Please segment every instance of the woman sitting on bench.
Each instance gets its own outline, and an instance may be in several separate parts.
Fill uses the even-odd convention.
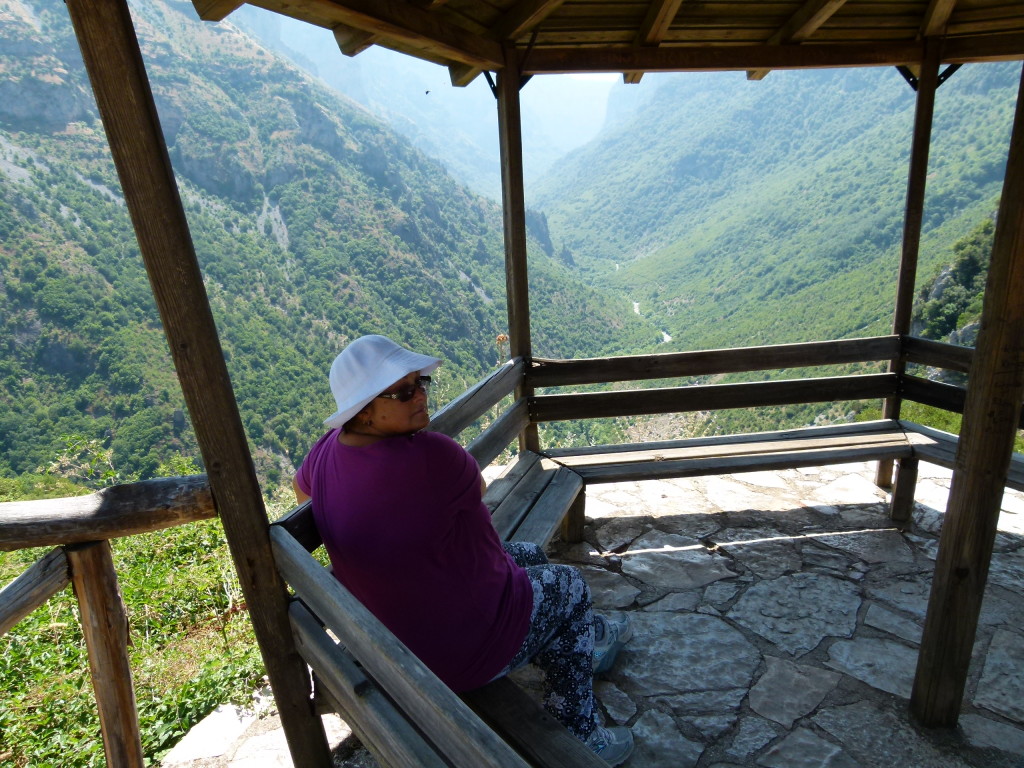
[[[627,621],[616,622],[592,613],[589,589],[578,568],[550,564],[538,545],[500,542],[482,498],[485,485],[475,460],[457,442],[442,434],[423,431],[429,422],[426,391],[440,359],[411,352],[383,336],[364,336],[350,343],[334,361],[328,378],[338,409],[325,423],[331,429],[316,442],[294,478],[299,502],[312,497],[314,518],[338,579],[449,687],[458,692],[477,688],[532,661],[545,672],[545,708],[611,765],[620,765],[632,751],[632,735],[627,727],[601,727],[592,692],[592,674],[606,670],[631,632]]]

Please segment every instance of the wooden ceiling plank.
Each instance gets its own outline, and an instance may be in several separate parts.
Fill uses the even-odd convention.
[[[492,27],[491,32],[494,37],[499,40],[513,40],[517,39],[540,23],[561,6],[564,0],[524,0],[515,5]]]
[[[351,57],[355,56],[373,45],[378,39],[376,35],[367,31],[354,28],[344,24],[338,24],[332,31],[339,48],[344,55]]]
[[[768,44],[786,44],[802,42],[812,35],[844,5],[847,0],[808,0],[793,16],[768,39]],[[764,69],[747,71],[747,80],[762,80],[770,70]]]
[[[944,34],[949,20],[957,0],[932,0],[925,14],[921,30],[921,37],[930,37]]]
[[[428,53],[431,58],[474,65],[488,69],[500,69],[503,65],[502,49],[499,43],[447,22],[439,15],[399,0],[345,0],[341,3],[330,0],[294,0],[285,6],[264,0],[255,0],[254,4],[332,29],[341,24],[378,36],[377,44],[386,45],[391,41],[398,47],[411,47]]]

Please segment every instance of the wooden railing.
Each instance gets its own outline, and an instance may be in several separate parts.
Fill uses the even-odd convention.
[[[0,551],[56,545],[0,592],[0,636],[71,583],[77,598],[108,766],[144,766],[134,690],[128,658],[128,624],[114,568],[109,540],[214,517],[216,512],[205,476],[160,479],[113,487],[87,496],[0,504]]]
[[[0,504],[0,552],[47,545],[55,547],[0,592],[0,635],[72,582],[79,602],[108,766],[139,766],[143,765],[134,696],[127,660],[127,625],[110,554],[109,540],[214,517],[217,513],[205,476],[145,481],[74,498]],[[529,365],[517,358],[506,363],[436,413],[429,428],[456,437],[517,390],[673,378],[897,360],[963,372],[969,371],[973,350],[911,337],[886,336],[873,338],[707,351],[578,360],[535,359]],[[895,396],[962,413],[965,388],[907,375],[871,374],[733,384],[707,384],[621,391],[537,395],[513,401],[467,447],[482,467],[491,463],[528,425],[546,421],[876,398]]]

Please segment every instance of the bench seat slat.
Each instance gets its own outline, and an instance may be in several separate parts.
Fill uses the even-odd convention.
[[[891,458],[896,459],[911,456],[911,446],[904,442],[855,448],[839,447],[790,453],[776,452],[764,454],[758,453],[733,456],[717,456],[709,458],[618,464],[608,464],[572,467],[588,483],[618,482],[687,477],[766,470],[785,469]]]
[[[915,456],[930,462],[950,469],[954,469],[958,444],[958,439],[956,435],[907,421],[901,422],[907,431],[908,437],[914,449]],[[1007,486],[1020,491],[1024,491],[1024,455],[1015,452],[1012,457],[1006,481]]]
[[[910,445],[902,431],[899,435],[875,434],[825,438],[785,440],[697,447],[690,446],[644,451],[631,451],[613,454],[608,453],[598,454],[568,455],[559,457],[558,462],[564,466],[571,467],[635,463],[664,462],[721,458],[749,455],[794,454],[834,449],[878,450],[884,453],[893,448],[904,448],[909,456]]]
[[[549,460],[542,460],[532,464],[521,480],[508,492],[495,509],[492,515],[492,522],[500,537],[505,541],[516,531],[531,511],[538,498],[543,494],[558,469],[557,465]]]
[[[595,456],[606,453],[617,454],[638,451],[658,451],[690,447],[697,448],[752,443],[764,443],[802,439],[815,439],[884,433],[899,435],[904,432],[898,420],[886,419],[863,422],[754,433],[692,438],[670,441],[608,445],[579,448],[549,449],[544,451],[544,455],[561,461],[563,457],[582,455]]]
[[[535,543],[544,548],[560,525],[567,512],[583,488],[583,481],[579,474],[569,469],[562,468],[556,470],[550,482],[532,508],[526,518],[509,538],[510,541]]]
[[[347,652],[332,641],[316,619],[300,602],[294,600],[288,610],[299,652],[321,681],[345,720],[368,746],[388,764],[396,766],[417,765],[426,768],[445,768],[447,764],[373,683],[368,680]]]
[[[500,678],[479,689],[462,694],[462,699],[489,725],[502,733],[513,747],[532,765],[583,768],[608,768],[605,762],[571,734],[517,685],[507,678]]]

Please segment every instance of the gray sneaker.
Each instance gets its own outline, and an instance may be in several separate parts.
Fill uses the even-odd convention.
[[[595,639],[594,658],[594,674],[600,674],[608,671],[613,665],[619,651],[632,636],[632,629],[628,616],[624,614],[620,619],[612,620],[600,614],[594,614]]]
[[[598,726],[586,742],[590,749],[612,767],[621,765],[632,754],[634,747],[633,735],[628,727],[622,726],[607,728]]]

